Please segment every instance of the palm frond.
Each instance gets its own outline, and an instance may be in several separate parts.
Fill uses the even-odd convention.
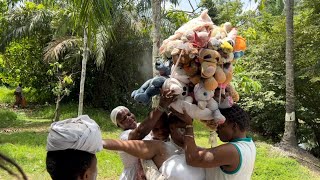
[[[44,61],[47,62],[58,61],[58,60],[63,58],[68,55],[68,52],[78,51],[81,49],[79,48],[81,45],[81,39],[80,39],[76,37],[61,37],[50,42],[46,48],[45,46],[44,53]]]
[[[2,49],[13,40],[17,40],[28,36],[31,36],[39,32],[44,32],[49,33],[50,27],[50,22],[52,17],[52,13],[49,10],[45,9],[34,9],[30,10],[23,6],[21,6],[10,10],[6,16],[7,22],[8,22],[8,26],[5,30],[2,36],[0,45]]]
[[[103,27],[98,28],[100,29],[98,33],[96,35],[96,47],[95,51],[96,57],[96,64],[98,68],[103,68],[105,62],[106,54],[106,50],[109,48],[107,47],[110,43],[111,38],[110,35],[109,35],[105,33],[107,32],[102,29]]]

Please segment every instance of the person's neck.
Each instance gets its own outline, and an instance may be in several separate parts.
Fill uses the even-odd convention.
[[[171,143],[172,142],[176,145],[182,148],[184,147],[184,143],[177,141],[176,141],[173,139],[171,139]]]
[[[234,137],[233,136],[232,140],[237,139],[244,138],[248,137],[246,136],[246,132],[240,132],[236,133]]]

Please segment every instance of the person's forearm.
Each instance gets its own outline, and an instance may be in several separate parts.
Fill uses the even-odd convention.
[[[188,124],[186,127],[185,138],[184,137],[185,145],[184,143],[185,147],[185,151],[186,157],[187,162],[188,162],[193,159],[193,158],[197,153],[198,150],[194,139],[193,125],[192,124]]]
[[[128,141],[116,140],[110,139],[106,139],[104,140],[103,141],[103,148],[105,149],[112,150],[123,151],[132,155],[139,158],[144,159],[151,159],[158,153],[159,147],[161,144],[161,142],[153,141],[132,140]]]
[[[194,134],[193,127],[192,125],[188,125],[186,126],[185,141],[185,155],[187,164],[191,166],[200,167],[210,167],[207,165],[211,163],[210,162],[214,160],[214,157],[212,153],[205,149],[199,148],[197,147],[194,138]]]
[[[201,149],[197,147],[195,142],[194,135],[193,126],[194,125],[190,124],[186,126],[185,141],[185,151],[186,161],[188,165],[194,166],[198,166],[198,163],[202,161],[202,156],[201,158],[200,153]]]
[[[137,128],[130,132],[128,139],[131,140],[139,140],[143,139],[146,135],[148,135],[155,125],[158,120],[159,120],[161,116],[164,112],[159,108],[155,108],[149,113],[146,119],[142,122],[140,124]]]

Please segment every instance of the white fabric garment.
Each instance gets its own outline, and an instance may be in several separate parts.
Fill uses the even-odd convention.
[[[117,123],[116,119],[117,115],[121,110],[126,109],[129,111],[129,109],[124,106],[119,106],[115,108],[114,108],[111,113],[110,116],[111,121],[116,125],[117,125]]]
[[[135,180],[135,178],[137,171],[137,164],[139,160],[138,158],[127,153],[122,151],[118,151],[119,154],[124,167],[124,169],[119,179],[122,180]],[[120,140],[128,140],[128,137],[132,129],[128,129],[130,130],[123,131],[120,135]],[[143,140],[150,140],[152,137],[151,138],[149,133]],[[141,124],[139,123],[136,125],[138,126]]]
[[[124,169],[119,179],[122,180],[135,180],[135,178],[137,170],[137,164],[139,160],[138,158],[127,153],[122,151],[117,152],[119,153],[120,157],[124,167]],[[120,139],[123,140],[128,140],[128,137],[132,129],[128,129],[130,130],[123,131],[120,135]]]
[[[230,143],[234,145],[237,149],[240,155],[240,163],[238,167],[235,171],[231,172],[227,172],[222,170],[221,167],[209,168],[206,169],[206,180],[250,180],[253,172],[254,165],[256,154],[256,148],[251,138],[240,138],[242,139],[237,139]]]
[[[194,167],[187,165],[185,158],[185,154],[177,154],[173,155],[165,161],[159,169],[160,172],[169,180],[204,180],[205,178],[205,172],[203,168]]]
[[[141,162],[145,175],[146,179],[149,180],[166,180],[166,179],[161,173],[158,169],[156,165],[153,160],[141,160]]]
[[[47,139],[47,148],[46,146],[47,151],[53,151],[69,149],[73,149],[85,151],[94,154],[99,151],[103,149],[102,142],[102,138],[100,128],[98,124],[87,115],[81,115],[80,117],[74,118],[64,120],[53,123],[51,125]]]

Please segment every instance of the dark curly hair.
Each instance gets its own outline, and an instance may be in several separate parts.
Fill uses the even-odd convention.
[[[240,107],[236,104],[234,104],[231,108],[221,109],[220,110],[221,114],[225,116],[226,120],[226,122],[232,122],[237,123],[241,131],[245,131],[249,129],[249,125],[250,119],[249,115]]]
[[[71,149],[66,149],[68,150],[50,151],[47,152],[46,163],[46,167],[48,172],[53,180],[77,180],[79,176],[80,177],[83,177],[86,171],[91,165],[92,162],[95,157],[95,155],[84,151]]]

